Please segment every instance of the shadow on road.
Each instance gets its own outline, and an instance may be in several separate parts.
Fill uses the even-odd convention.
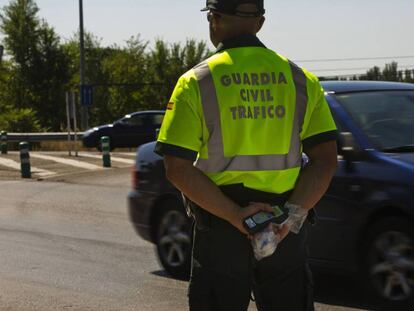
[[[173,277],[168,274],[165,270],[159,270],[155,271],[152,271],[151,274],[153,274],[153,275],[165,278],[174,279]]]
[[[175,278],[170,275],[164,270],[158,270],[156,271],[152,271],[151,274],[153,274],[153,275],[165,278],[178,280],[183,281],[189,281],[189,278]]]
[[[362,286],[360,281],[351,278],[345,275],[329,275],[317,273],[314,273],[314,280],[315,302],[317,302],[328,305],[337,306],[362,310],[382,310],[372,297],[368,296]],[[178,280],[178,279],[172,277],[164,270],[151,271],[151,274],[159,277]],[[398,310],[396,309],[392,311],[406,311],[405,309]],[[188,279],[184,279],[181,281],[188,281]]]

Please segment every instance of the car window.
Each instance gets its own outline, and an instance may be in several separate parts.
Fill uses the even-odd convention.
[[[162,122],[164,118],[164,114],[153,114],[152,116],[151,114],[150,121],[153,126],[154,124],[154,127],[161,127]]]
[[[341,94],[336,96],[338,100],[365,133],[374,145],[380,149],[385,149],[413,145],[414,143],[414,91],[376,91],[374,92],[365,92],[345,94]]]
[[[143,126],[144,124],[145,119],[145,115],[139,114],[135,115],[128,115],[123,119],[124,123],[125,123],[131,126]]]

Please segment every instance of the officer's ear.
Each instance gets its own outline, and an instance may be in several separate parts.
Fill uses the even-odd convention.
[[[257,24],[257,32],[259,32],[263,26],[263,25],[265,21],[265,17],[263,16],[262,16],[258,19]]]

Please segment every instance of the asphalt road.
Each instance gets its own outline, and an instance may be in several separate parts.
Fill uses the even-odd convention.
[[[130,176],[128,167],[118,169],[73,175],[45,181],[0,180],[0,310],[46,310],[143,310],[160,311],[187,310],[186,297],[187,283],[169,278],[163,271],[157,261],[152,245],[140,239],[134,232],[127,215],[126,195],[129,190]],[[325,311],[362,310],[317,303],[316,310]],[[353,306],[352,298],[346,298],[344,303],[339,293],[339,297],[332,300]],[[338,290],[334,293],[343,291],[343,286],[338,284]],[[329,283],[328,287],[335,288],[336,284]]]

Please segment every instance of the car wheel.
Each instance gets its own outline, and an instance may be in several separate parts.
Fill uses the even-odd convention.
[[[365,268],[367,284],[371,292],[379,299],[382,308],[404,310],[408,305],[414,306],[414,229],[412,225],[409,221],[402,219],[393,217],[378,222],[373,225],[369,232],[366,247],[366,251]]]
[[[157,237],[156,244],[158,256],[161,263],[165,270],[172,276],[179,279],[188,279],[190,270],[191,252],[191,247],[192,243],[191,236],[191,222],[186,213],[183,204],[178,200],[172,199],[168,199],[161,204],[157,225]]]

